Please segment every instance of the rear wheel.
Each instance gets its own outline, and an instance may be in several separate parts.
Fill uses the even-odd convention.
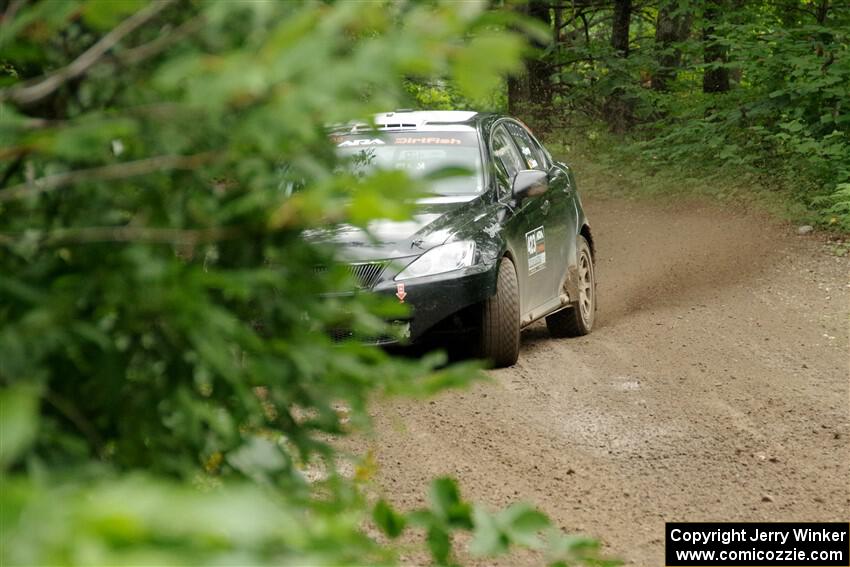
[[[591,332],[595,318],[596,304],[596,285],[593,258],[588,244],[585,238],[579,234],[578,239],[577,264],[577,273],[579,297],[577,303],[573,306],[546,317],[547,328],[552,336],[559,337],[569,337],[582,336]]]
[[[520,317],[518,281],[514,265],[510,259],[504,257],[500,262],[498,270],[496,293],[484,302],[482,310],[482,324],[480,340],[480,357],[490,360],[497,367],[506,367],[515,364],[518,358],[520,342]]]

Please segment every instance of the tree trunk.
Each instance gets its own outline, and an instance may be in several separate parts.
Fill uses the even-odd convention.
[[[606,119],[612,132],[619,133],[625,132],[633,122],[633,108],[631,102],[626,97],[622,87],[616,87],[609,96],[604,106],[604,111]],[[612,28],[611,45],[619,57],[624,58],[628,57],[629,51],[629,41],[631,17],[631,0],[615,0]],[[632,79],[627,76],[621,76],[620,85]],[[618,70],[615,66],[612,70],[613,73],[623,73],[622,69]]]
[[[550,69],[548,62],[541,57],[540,53],[536,53],[525,61],[525,72],[521,75],[508,78],[508,108],[510,114],[524,114],[530,105],[532,110],[536,111],[551,106],[553,88],[551,84]],[[549,0],[530,0],[525,9],[529,16],[542,22],[547,26],[551,26],[550,5]],[[546,45],[536,44],[536,48],[541,51],[547,47]]]
[[[681,64],[681,51],[676,44],[685,40],[689,35],[692,18],[690,14],[683,14],[677,10],[678,6],[675,1],[663,2],[659,9],[656,22],[655,45],[657,52],[657,68],[651,79],[651,84],[653,91],[666,92],[669,88],[669,83],[675,80],[677,71]]]
[[[707,0],[705,7],[702,35],[703,45],[704,61],[707,66],[718,64],[724,64],[728,62],[727,48],[716,41],[716,27],[722,16],[723,11],[726,6],[725,0]],[[725,67],[707,67],[704,72],[703,81],[703,93],[712,93],[727,92],[730,88],[729,69]]]
[[[829,12],[829,0],[821,0],[817,7],[816,14],[816,19],[819,25],[823,25],[826,23],[826,19]]]
[[[515,116],[519,116],[523,113],[523,109],[529,98],[527,77],[525,72],[521,75],[515,75],[509,76],[507,81],[508,93],[508,113]]]
[[[611,44],[615,51],[622,57],[627,57],[629,52],[629,37],[631,13],[631,0],[615,0],[612,28]]]

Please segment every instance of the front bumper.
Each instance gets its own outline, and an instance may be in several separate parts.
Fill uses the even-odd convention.
[[[411,341],[416,341],[447,319],[469,307],[484,301],[495,292],[497,273],[493,265],[480,264],[471,267],[436,275],[410,279],[399,282],[388,279],[377,284],[372,291],[396,301],[400,301],[398,284],[404,284],[404,303],[410,306],[410,314],[408,320]]]

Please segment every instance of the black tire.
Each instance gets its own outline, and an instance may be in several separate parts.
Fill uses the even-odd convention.
[[[595,268],[591,251],[588,243],[584,237],[579,234],[578,238],[577,263],[577,273],[579,292],[579,297],[574,305],[546,317],[546,324],[551,336],[556,337],[573,337],[586,335],[591,332],[594,323],[597,303],[596,298],[596,291]]]
[[[480,336],[480,357],[488,360],[496,367],[506,367],[515,364],[518,358],[520,343],[520,313],[518,281],[514,265],[510,259],[504,257],[500,262],[498,269],[496,294],[484,301],[482,308],[482,324]]]

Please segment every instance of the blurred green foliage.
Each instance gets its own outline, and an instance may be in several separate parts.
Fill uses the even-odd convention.
[[[7,565],[381,564],[394,562],[397,550],[387,542],[414,528],[422,531],[435,563],[454,562],[453,533],[471,531],[476,553],[501,553],[514,543],[542,550],[549,561],[598,563],[594,543],[562,535],[538,512],[522,504],[494,514],[462,500],[453,479],[436,479],[428,508],[406,513],[364,497],[361,475],[342,475],[333,439],[368,424],[367,402],[382,394],[425,395],[483,377],[474,363],[446,366],[440,353],[417,360],[395,358],[361,340],[393,332],[384,321],[403,314],[402,307],[365,295],[327,295],[351,284],[345,268],[315,271],[317,265],[334,266],[334,249],[303,238],[304,231],[350,223],[365,227],[376,218],[404,218],[421,189],[397,172],[378,172],[363,178],[341,172],[325,126],[416,103],[410,85],[449,81],[456,96],[472,102],[487,97],[505,73],[517,69],[522,39],[498,26],[477,3],[353,2],[187,2],[119,0],[7,2],[0,39],[0,369],[0,563]],[[341,327],[353,329],[353,339],[334,345],[328,331]],[[293,182],[304,188],[290,196],[285,188]]]

